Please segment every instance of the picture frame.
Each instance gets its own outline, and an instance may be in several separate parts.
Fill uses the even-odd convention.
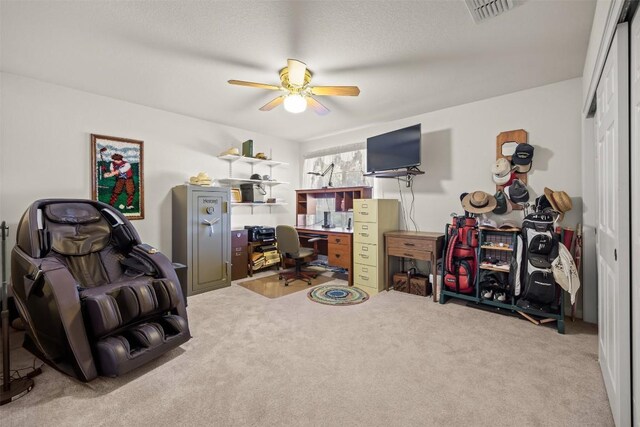
[[[144,160],[143,141],[139,140],[95,134],[91,134],[91,198],[111,205],[129,219],[134,220],[144,219]]]

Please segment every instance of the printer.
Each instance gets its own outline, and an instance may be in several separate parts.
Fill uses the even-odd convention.
[[[245,226],[244,228],[248,230],[248,240],[251,242],[273,242],[276,240],[275,235],[275,228],[266,226]]]

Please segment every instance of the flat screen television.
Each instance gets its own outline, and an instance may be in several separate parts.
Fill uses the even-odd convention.
[[[421,124],[408,127],[373,137],[367,138],[367,172],[379,172],[420,166],[421,160]]]

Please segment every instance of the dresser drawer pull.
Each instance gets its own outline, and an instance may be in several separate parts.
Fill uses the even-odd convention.
[[[406,257],[413,257],[413,254],[409,253],[404,253],[403,255]]]
[[[336,259],[337,258],[340,258],[341,255],[339,254],[335,254]]]
[[[416,244],[412,243],[405,242],[404,244],[405,246],[414,247],[415,245]]]
[[[341,239],[339,238],[337,238],[335,239],[336,243],[340,243],[341,241]]]

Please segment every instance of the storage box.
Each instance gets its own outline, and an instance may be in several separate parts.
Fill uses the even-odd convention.
[[[393,286],[394,290],[402,292],[409,293],[410,288],[409,281],[409,276],[407,272],[393,273]]]
[[[425,296],[430,295],[432,291],[429,281],[428,277],[420,274],[415,274],[417,275],[412,275],[409,279],[409,293],[416,295]]]

